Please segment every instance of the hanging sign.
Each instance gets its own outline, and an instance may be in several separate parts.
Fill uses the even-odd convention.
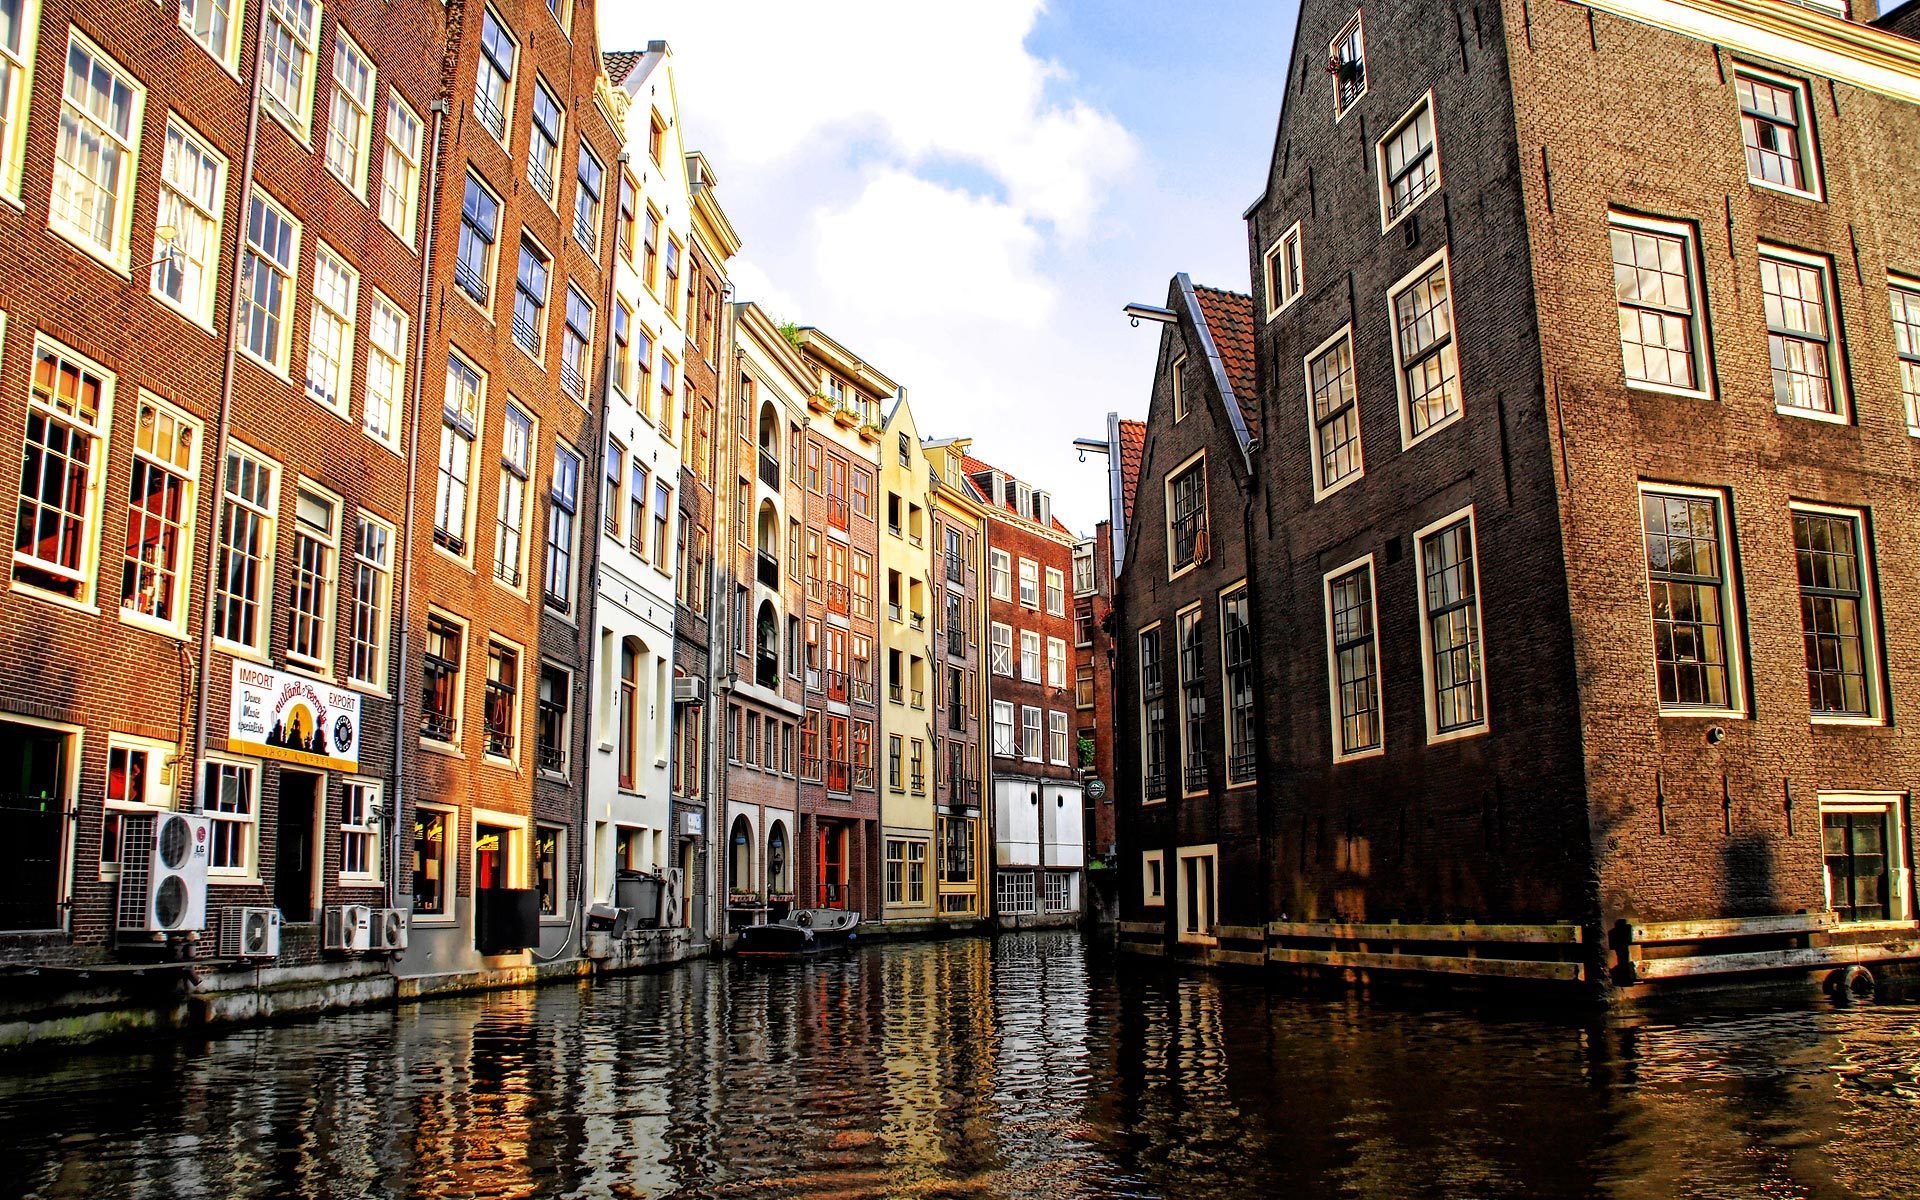
[[[319,768],[358,771],[361,697],[357,692],[311,678],[238,661],[234,663],[228,750]]]

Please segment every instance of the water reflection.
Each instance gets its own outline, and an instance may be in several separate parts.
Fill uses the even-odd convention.
[[[1594,1025],[1283,996],[1253,982],[1116,965],[1072,935],[1039,935],[878,948],[797,965],[708,964],[603,984],[504,994],[245,1032],[207,1042],[2,1064],[0,1104],[0,1193],[87,1198],[209,1195],[702,1197],[1487,1196],[1836,1196],[1920,1192],[1920,1007],[1702,1013],[1674,1023]]]

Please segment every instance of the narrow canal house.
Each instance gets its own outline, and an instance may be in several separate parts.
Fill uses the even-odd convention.
[[[1072,696],[1068,680],[1071,621],[1067,607],[1067,585],[1076,539],[1052,515],[1050,494],[969,455],[961,463],[967,482],[986,511],[988,704],[995,913],[1004,926],[1073,924],[1081,910],[1084,860],[1082,777],[1071,748]]]
[[[982,671],[986,633],[986,509],[964,474],[964,460],[970,442],[962,437],[922,441],[932,481],[931,491],[934,611],[938,622],[933,650],[936,801],[934,852],[936,859],[938,916],[951,922],[978,920],[989,912],[987,823],[983,818],[982,797],[989,775],[984,738],[987,709],[985,676]]]
[[[1085,834],[1089,865],[1097,860],[1107,869],[1117,866],[1116,790],[1116,755],[1123,728],[1115,722],[1116,617],[1116,581],[1123,563],[1130,509],[1145,441],[1147,423],[1108,413],[1106,438],[1086,440],[1082,447],[1089,450],[1104,444],[1108,470],[1109,519],[1097,522],[1093,537],[1075,545],[1073,567],[1073,608],[1074,702],[1077,726],[1076,761],[1089,780],[1085,793]],[[1116,891],[1108,896],[1107,903],[1118,903]]]
[[[884,604],[879,623],[885,687],[880,724],[885,766],[881,786],[883,907],[877,915],[888,921],[932,919],[937,908],[932,859],[935,828],[934,780],[938,747],[934,724],[934,640],[939,618],[933,613],[931,530],[933,519],[927,461],[912,408],[903,390],[893,404],[880,431],[878,495],[882,518],[877,536],[880,583]]]
[[[1909,801],[1917,754],[1892,717],[1916,684],[1911,605],[1920,259],[1907,163],[1920,125],[1920,55],[1913,44],[1828,5],[1604,2],[1440,12],[1425,6],[1304,5],[1267,191],[1248,213],[1261,377],[1255,584],[1268,769],[1285,768],[1283,787],[1263,786],[1267,871],[1249,880],[1221,868],[1221,907],[1274,918],[1269,961],[1522,975],[1620,985],[1760,969],[1878,963],[1915,954]]]
[[[807,504],[803,464],[808,398],[819,386],[816,373],[768,314],[755,304],[733,305],[738,365],[732,400],[738,413],[724,432],[739,473],[730,528],[743,531],[729,539],[735,603],[751,617],[751,641],[743,637],[733,648],[730,671],[716,682],[717,703],[726,714],[727,758],[720,780],[724,803],[724,885],[727,930],[788,916],[795,907],[801,727],[806,718],[804,622],[819,619],[819,605],[808,606],[802,562]]]
[[[879,799],[875,766],[877,620],[874,599],[877,540],[876,488],[881,401],[898,390],[894,382],[816,328],[796,330],[797,346],[816,383],[807,400],[810,417],[804,436],[806,499],[806,715],[801,728],[801,889],[812,906],[854,909],[871,919],[882,912],[879,878]]]

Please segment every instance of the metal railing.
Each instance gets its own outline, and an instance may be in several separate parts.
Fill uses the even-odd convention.
[[[958,584],[964,583],[962,559],[958,551],[948,550],[944,552],[947,581]]]
[[[529,155],[528,166],[528,179],[543,198],[552,199],[555,189],[555,180],[551,170],[541,161],[541,157],[537,152]],[[554,151],[557,156],[557,148]]]
[[[889,697],[890,701],[897,704],[905,702],[905,689],[903,685],[898,683],[894,683],[889,686]]]
[[[478,272],[463,260],[457,259],[454,266],[455,283],[477,303],[485,305],[487,301],[487,285]]]
[[[947,652],[950,657],[959,658],[965,658],[967,650],[967,632],[962,623],[953,623],[948,626],[947,647]]]
[[[849,608],[850,590],[846,584],[829,581],[826,585],[826,604],[829,611],[846,614]]]
[[[863,790],[874,790],[876,785],[876,775],[875,768],[870,765],[855,765],[853,769],[853,781],[854,787]]]
[[[850,790],[849,783],[851,768],[849,761],[831,760],[825,763],[824,781],[828,790],[844,792]]]
[[[450,714],[438,713],[423,710],[421,722],[421,736],[450,744],[456,741],[458,730],[458,718]]]
[[[578,398],[583,395],[585,388],[585,381],[580,371],[571,363],[563,360],[560,366],[560,376],[563,388],[568,395]]]
[[[576,209],[573,225],[574,236],[581,246],[591,252],[597,251],[597,232],[593,223],[586,212]]]
[[[1175,520],[1172,526],[1172,538],[1176,566],[1185,566],[1196,560],[1199,545],[1205,540],[1205,510],[1196,509],[1195,511]]]
[[[566,755],[564,745],[542,740],[537,745],[536,758],[540,769],[556,773],[564,772]]]
[[[830,670],[825,672],[826,692],[828,699],[846,703],[848,696],[848,683],[846,671]]]
[[[1204,754],[1191,755],[1185,767],[1184,776],[1184,789],[1190,792],[1203,790],[1208,786],[1209,766],[1209,757]]]
[[[516,307],[512,320],[512,331],[515,342],[530,355],[538,356],[540,349],[540,339],[538,329],[528,320],[522,316]]]
[[[1164,772],[1146,774],[1144,782],[1144,794],[1147,799],[1160,799],[1166,796],[1166,777]]]
[[[763,448],[758,452],[759,477],[762,482],[776,491],[780,489],[780,467],[778,458]]]
[[[845,530],[849,523],[849,503],[845,497],[830,495],[825,498],[829,523]]]
[[[780,583],[779,572],[780,566],[778,557],[765,551],[758,551],[756,576],[759,583],[769,588],[778,590]]]

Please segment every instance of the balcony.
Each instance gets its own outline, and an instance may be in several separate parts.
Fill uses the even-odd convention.
[[[585,382],[581,373],[573,363],[563,360],[560,366],[560,377],[563,389],[568,395],[577,399],[582,398],[585,388]]]
[[[848,701],[848,681],[846,672],[839,670],[829,670],[825,672],[826,694],[829,700],[844,703]]]
[[[780,586],[780,564],[777,556],[762,550],[757,553],[756,579],[761,585],[777,591]]]
[[[855,593],[852,598],[851,609],[853,617],[864,620],[870,618],[872,614],[872,603],[870,597],[863,593]]]
[[[777,492],[781,488],[779,459],[762,447],[758,452],[759,476],[762,483]]]
[[[900,603],[896,602],[889,602],[888,607],[888,615],[891,622],[898,623],[902,620],[902,607]]]
[[[1236,751],[1230,758],[1228,768],[1229,782],[1246,782],[1255,779],[1257,767],[1257,751],[1251,748]]]
[[[481,306],[487,305],[487,283],[471,265],[463,259],[457,259],[454,268],[455,283],[470,297]]]
[[[962,560],[958,551],[947,550],[944,554],[946,579],[950,582],[956,584],[964,584],[964,579]]]
[[[506,127],[506,117],[499,104],[488,93],[485,85],[474,88],[473,105],[475,113],[496,138],[504,138]]]
[[[512,319],[512,335],[515,343],[531,356],[538,358],[541,350],[541,340],[539,328],[520,313],[517,307]]]
[[[903,685],[898,683],[894,683],[889,686],[889,698],[892,703],[900,704],[905,702],[905,689]]]
[[[818,756],[802,756],[801,763],[801,778],[810,781],[820,781],[822,777],[822,770],[823,760]]]

